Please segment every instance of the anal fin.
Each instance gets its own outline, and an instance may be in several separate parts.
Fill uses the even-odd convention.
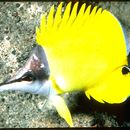
[[[71,114],[64,100],[61,96],[57,95],[54,95],[50,97],[50,100],[51,102],[55,107],[58,113],[61,117],[65,119],[65,120],[68,124],[69,126],[73,127],[73,123],[72,119]]]

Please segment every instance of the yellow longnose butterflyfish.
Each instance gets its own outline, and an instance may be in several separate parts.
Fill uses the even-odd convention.
[[[61,95],[65,93],[82,90],[86,95],[90,100],[90,96],[102,104],[106,102],[111,104],[116,103],[121,103],[125,101],[128,97],[130,93],[130,77],[128,61],[129,47],[127,39],[124,31],[121,24],[114,15],[110,12],[96,6],[91,10],[91,5],[86,8],[86,3],[83,4],[77,13],[78,3],[77,1],[71,9],[71,2],[67,4],[63,14],[62,11],[62,1],[55,12],[54,6],[51,7],[49,14],[43,14],[41,18],[40,25],[39,27],[36,27],[36,41],[38,45],[35,51],[35,54],[31,56],[30,60],[26,65],[26,70],[22,69],[16,77],[10,81],[0,87],[0,91],[9,90],[20,90],[26,92],[30,92],[36,94],[40,94],[48,97],[51,102],[55,107],[60,116],[65,119],[69,126],[73,126],[71,114],[64,100]],[[28,74],[27,72],[31,73],[33,78],[32,80],[25,81],[24,78],[19,83],[18,81],[21,77],[26,77],[24,73]]]

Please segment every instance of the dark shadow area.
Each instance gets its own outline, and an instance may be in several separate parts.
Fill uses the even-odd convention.
[[[76,103],[77,101],[77,105],[73,108],[72,107],[72,112],[75,113],[89,113],[87,114],[96,112],[99,113],[107,113],[109,115],[114,116],[112,115],[116,116],[116,120],[119,124],[121,126],[126,120],[126,122],[130,122],[130,98],[128,98],[125,102],[118,104],[109,104],[107,103],[103,104],[98,102],[91,97],[91,100],[89,100],[83,92],[81,92],[74,96]]]

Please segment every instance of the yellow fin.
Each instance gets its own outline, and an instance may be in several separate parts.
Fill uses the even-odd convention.
[[[74,6],[70,15],[70,17],[67,24],[68,26],[72,24],[74,21],[77,15],[78,2],[76,2],[76,4]]]
[[[64,27],[65,27],[65,25],[67,22],[69,18],[70,14],[71,6],[71,2],[68,3],[70,4],[67,4],[66,8],[64,12],[64,13],[60,27],[60,29]]]
[[[97,13],[96,14],[97,8],[97,6],[95,6],[92,11],[90,15],[90,17],[94,17]]]
[[[97,11],[96,16],[101,15],[102,11],[102,8],[99,8]]]
[[[48,46],[46,45],[51,45],[60,42],[65,38],[74,40],[73,39],[75,36],[75,39],[80,37],[81,36],[83,37],[90,37],[90,41],[86,38],[85,41],[87,43],[93,42],[92,38],[90,36],[91,32],[93,32],[98,37],[103,39],[100,40],[104,41],[103,40],[107,39],[107,40],[113,40],[113,35],[115,38],[115,30],[111,31],[111,27],[112,28],[116,26],[118,28],[116,32],[120,33],[121,30],[115,21],[116,17],[115,19],[110,12],[106,11],[106,10],[101,12],[101,9],[97,10],[97,6],[95,7],[94,8],[90,14],[90,10],[91,6],[88,6],[85,12],[85,8],[86,6],[84,3],[81,7],[81,8],[77,15],[77,12],[78,2],[76,3],[72,9],[71,13],[70,14],[71,6],[71,2],[70,2],[65,9],[65,11],[62,18],[61,16],[62,16],[61,12],[62,8],[62,4],[59,5],[56,12],[56,14],[54,17],[54,6],[52,6],[52,7],[47,18],[47,22],[45,22],[45,18],[44,16],[41,20],[42,25],[41,23],[40,28],[40,33],[36,33],[36,39],[38,44]],[[55,28],[59,29],[57,31],[54,29],[53,31],[53,28]],[[79,31],[77,31],[77,26],[78,24]],[[46,29],[51,31],[45,31]],[[110,43],[113,41],[107,41]],[[64,28],[66,30],[61,30]],[[43,35],[43,31],[44,33],[46,35]],[[108,36],[111,37],[108,39]],[[109,27],[107,26],[105,25],[109,25]],[[50,37],[51,35],[51,39]]]
[[[82,18],[84,15],[84,13],[86,5],[85,2],[81,7],[75,20],[73,25],[74,27],[77,26],[75,27],[81,26],[82,21],[83,19]]]
[[[61,117],[65,119],[65,120],[68,124],[69,126],[73,127],[73,123],[71,115],[69,110],[65,102],[62,97],[57,95],[54,95],[50,97],[50,100],[51,102],[55,107],[58,113]]]
[[[91,5],[89,5],[86,10],[84,16],[87,16],[87,18],[90,14]]]

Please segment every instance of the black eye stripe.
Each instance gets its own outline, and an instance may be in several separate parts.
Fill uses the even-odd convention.
[[[130,68],[128,66],[124,66],[122,69],[122,74],[124,74],[124,75],[129,73],[130,72]]]
[[[0,86],[3,85],[17,82],[26,81],[32,81],[36,80],[36,78],[31,71],[26,72],[22,77],[21,77],[17,79],[15,79],[11,81],[8,82],[6,81],[0,84]]]
[[[28,71],[28,72],[24,74],[21,78],[21,80],[32,81],[34,81],[36,78],[32,71]]]

